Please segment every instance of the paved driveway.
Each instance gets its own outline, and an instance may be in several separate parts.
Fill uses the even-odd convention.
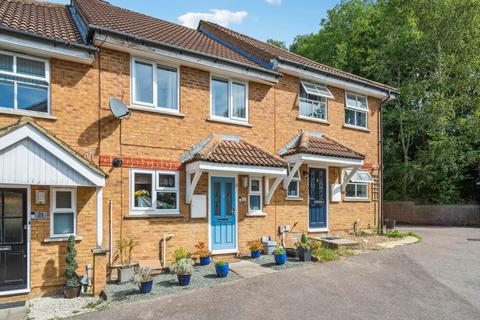
[[[413,245],[361,255],[344,261],[315,265],[311,267],[291,270],[248,279],[198,291],[193,291],[177,296],[168,296],[132,304],[124,305],[102,312],[83,315],[75,319],[110,319],[114,320],[129,319],[383,319],[480,319],[480,228],[463,228],[415,227],[407,229],[418,232],[424,239],[420,244]]]

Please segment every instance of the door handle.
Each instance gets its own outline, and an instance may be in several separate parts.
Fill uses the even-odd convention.
[[[0,251],[11,251],[12,247],[10,246],[0,246]]]

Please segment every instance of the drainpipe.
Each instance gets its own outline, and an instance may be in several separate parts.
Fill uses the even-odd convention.
[[[379,134],[380,140],[379,139],[380,159],[380,203],[380,209],[379,234],[383,234],[384,218],[384,133],[383,114],[383,110],[385,105],[391,98],[391,91],[389,90],[385,99],[381,101],[380,106],[380,124],[379,128],[380,132]]]

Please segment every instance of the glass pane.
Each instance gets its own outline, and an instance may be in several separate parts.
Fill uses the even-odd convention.
[[[45,63],[41,61],[27,59],[19,57],[17,57],[17,73],[20,73],[35,76],[41,77],[45,77],[46,76],[45,67]]]
[[[135,197],[134,206],[137,207],[147,208],[152,207],[151,189],[152,191],[152,174],[148,173],[135,173],[134,182],[134,199]]]
[[[23,194],[16,192],[4,192],[4,216],[9,217],[23,217]]]
[[[134,100],[147,103],[153,103],[153,67],[152,65],[139,62],[135,62],[135,84],[136,96]]]
[[[357,197],[366,198],[368,197],[368,186],[363,184],[357,184]]]
[[[56,208],[59,209],[71,209],[72,207],[72,192],[70,191],[58,191],[55,193],[56,201]]]
[[[251,182],[250,187],[251,185],[251,191],[260,191],[260,181],[256,179],[252,179]]]
[[[17,93],[18,109],[42,112],[48,112],[48,89],[44,87],[39,87],[31,85],[21,84],[17,83]]]
[[[300,101],[300,115],[303,116],[308,117],[312,117],[313,115],[314,104],[309,100],[305,98],[301,98]]]
[[[74,232],[74,215],[71,211],[70,213],[54,213],[54,219],[53,233],[57,235],[62,234],[73,234]]]
[[[239,118],[245,119],[246,117],[246,86],[241,84],[233,83],[232,87],[233,101],[233,116]]]
[[[177,96],[177,74],[176,70],[157,68],[157,87],[158,107],[173,109],[178,109]]]
[[[313,112],[312,116],[315,118],[320,119],[326,119],[326,104],[322,102],[319,102],[314,104]]]
[[[161,188],[175,188],[175,175],[173,174],[159,174],[158,177],[158,186]]]
[[[14,84],[15,83],[6,81],[0,80],[0,107],[9,108],[14,108]]]
[[[228,82],[224,81],[216,80],[212,80],[211,91],[212,89],[212,105],[213,115],[221,117],[229,117],[228,104]]]
[[[356,112],[356,114],[357,120],[356,118],[357,123],[356,125],[360,127],[365,127],[367,126],[366,113],[364,112]]]
[[[357,107],[356,96],[351,94],[347,94],[347,103],[346,101],[347,106],[349,106],[355,108]]]
[[[157,192],[157,197],[156,208],[159,209],[176,209],[177,205],[176,206],[177,200],[177,193],[175,192]]]
[[[260,205],[260,195],[250,195],[250,202],[249,200],[250,210],[253,211],[259,211],[261,210]]]
[[[366,97],[358,96],[357,97],[357,107],[364,109],[367,109],[367,101]]]
[[[0,54],[0,70],[13,72],[13,56],[6,55],[2,54]]]
[[[291,197],[298,197],[298,181],[291,181],[289,185],[288,186],[288,196]]]
[[[23,218],[7,218],[5,219],[4,220],[4,232],[5,230],[4,237],[5,243],[19,243],[23,242]]]
[[[225,186],[226,187],[225,190],[226,194],[225,197],[226,205],[225,203],[226,210],[225,215],[229,215],[228,216],[233,214],[232,199],[232,186],[234,186],[230,183],[226,183]]]
[[[216,182],[214,184],[214,216],[220,216],[220,183]]]
[[[347,109],[345,111],[345,122],[346,124],[355,125],[355,111]]]
[[[355,188],[355,184],[347,184],[346,189],[346,197],[355,197],[356,195]]]

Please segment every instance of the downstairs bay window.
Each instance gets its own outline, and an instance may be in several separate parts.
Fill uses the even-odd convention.
[[[345,200],[369,200],[369,184],[374,183],[374,181],[370,174],[366,171],[360,171],[355,172],[346,186],[345,191]],[[350,170],[345,170],[345,174],[348,175],[350,174]]]

